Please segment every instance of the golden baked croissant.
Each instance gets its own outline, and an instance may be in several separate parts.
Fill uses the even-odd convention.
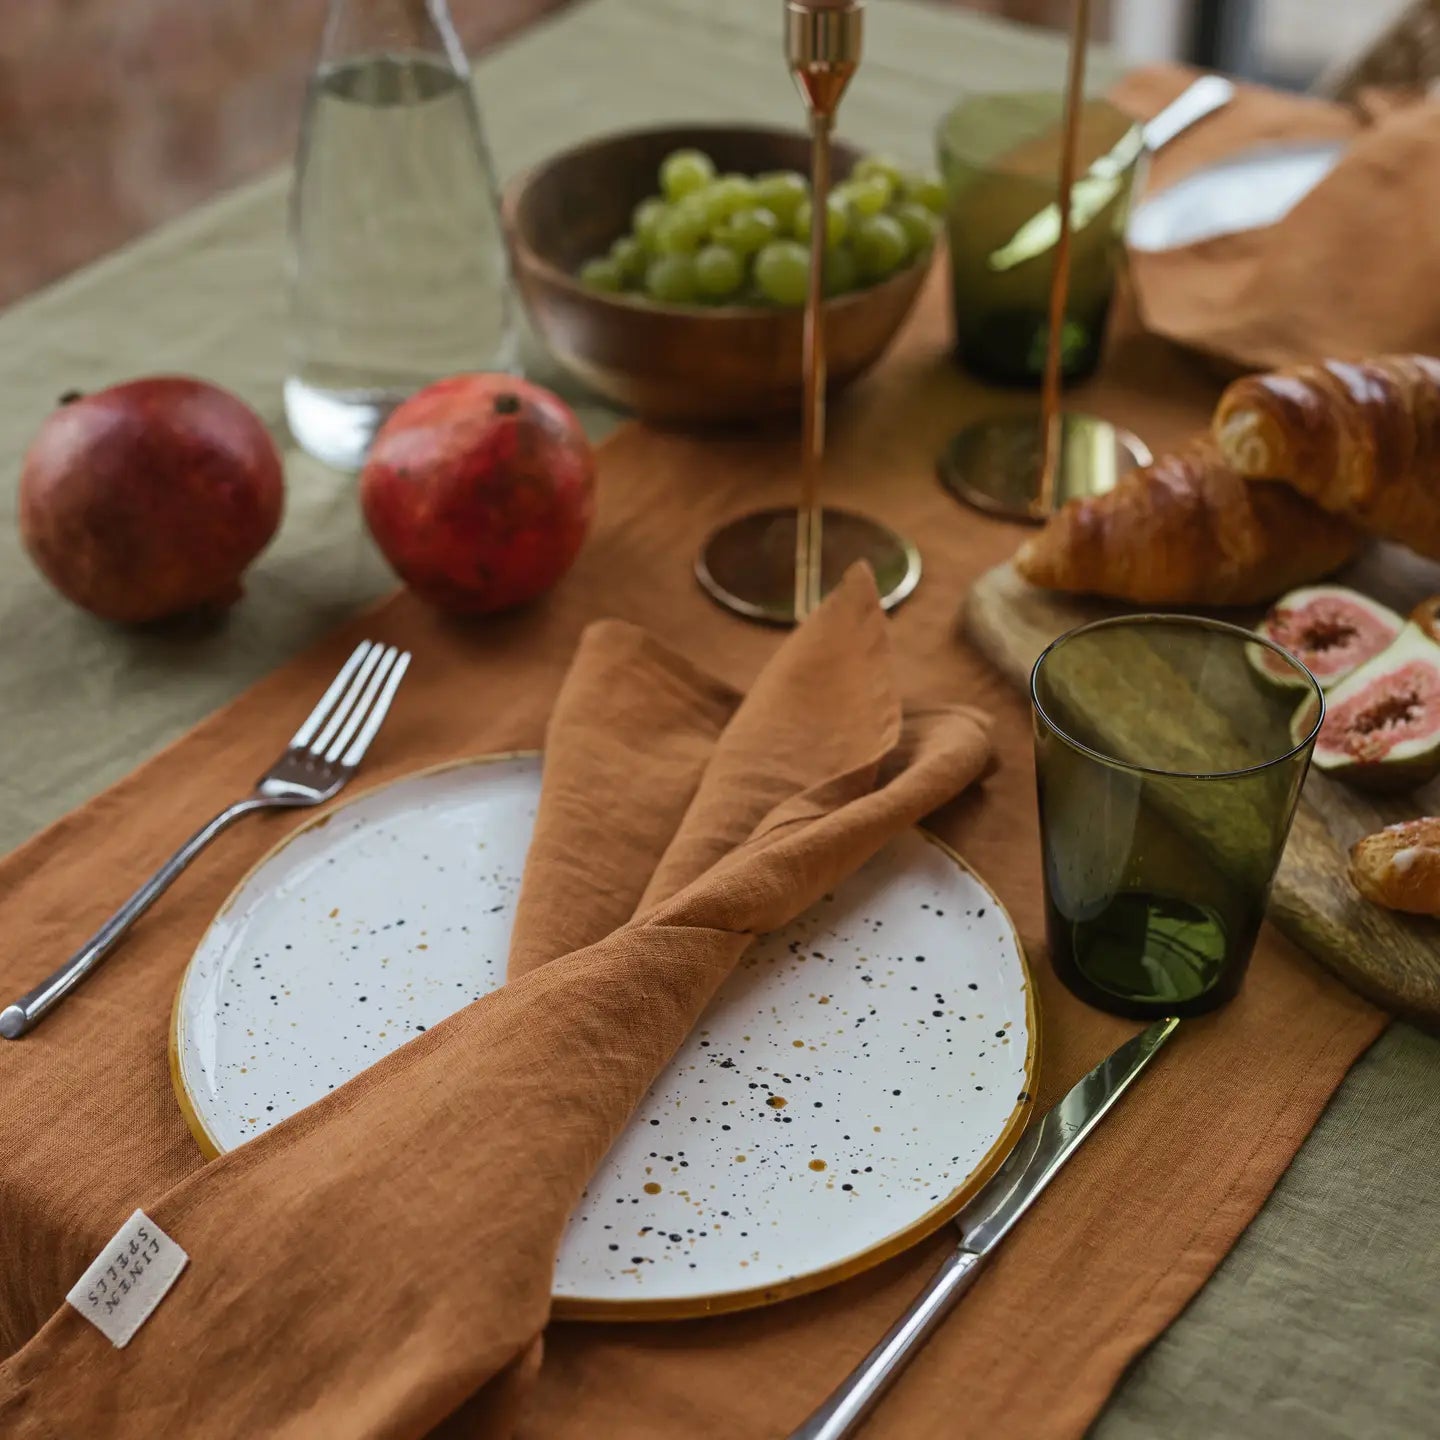
[[[1015,556],[1015,567],[1025,579],[1044,588],[1101,595],[1142,604],[1230,605],[1262,602],[1331,573],[1353,557],[1359,538],[1351,526],[1325,513],[1283,485],[1246,483],[1222,461],[1213,442],[1202,436],[1174,453],[1158,457],[1151,465],[1129,472],[1110,492],[1069,501]]]
[[[1358,841],[1350,853],[1350,875],[1362,897],[1390,908],[1418,914],[1440,915],[1440,818],[1424,817],[1391,825]]]
[[[1392,539],[1430,557],[1440,557],[1440,360],[1420,355],[1381,356],[1353,364],[1334,360],[1243,378],[1228,386],[1214,416],[1214,434],[1227,461],[1245,477],[1284,481],[1331,513],[1344,516],[1369,533]]]

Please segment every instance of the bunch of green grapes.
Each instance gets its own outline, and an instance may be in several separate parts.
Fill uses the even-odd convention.
[[[809,286],[812,205],[808,180],[796,171],[776,171],[754,176],[717,173],[712,159],[697,149],[682,149],[667,156],[659,171],[660,193],[641,201],[632,214],[632,230],[615,241],[607,254],[589,259],[578,269],[581,282],[596,291],[632,293],[667,304],[769,304],[794,307],[803,306]],[[826,295],[837,295],[881,281],[931,249],[945,208],[944,188],[936,177],[906,170],[885,157],[871,156],[859,161],[850,177],[836,186],[827,200],[824,287]]]

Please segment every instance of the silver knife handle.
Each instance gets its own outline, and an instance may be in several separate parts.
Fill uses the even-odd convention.
[[[787,1440],[842,1440],[856,1431],[912,1357],[971,1286],[979,1272],[982,1256],[959,1248],[951,1253],[924,1291],[869,1354],[808,1419]]]
[[[1143,137],[1146,148],[1153,152],[1163,147],[1192,125],[1227,104],[1234,96],[1235,86],[1221,76],[1207,75],[1195,81],[1175,100],[1143,126]]]

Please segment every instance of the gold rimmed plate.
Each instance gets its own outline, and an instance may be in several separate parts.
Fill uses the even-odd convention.
[[[1015,928],[988,888],[933,836],[915,830],[901,836],[794,925],[758,941],[723,987],[595,1174],[561,1245],[554,1290],[557,1317],[616,1320],[685,1317],[764,1304],[854,1275],[939,1228],[993,1172],[1018,1136],[1029,1112],[1038,1050],[1033,991]],[[540,757],[518,754],[469,761],[408,777],[357,796],[295,831],[245,877],[203,938],[177,991],[170,1062],[177,1095],[196,1138],[210,1156],[236,1147],[322,1096],[419,1032],[502,984],[514,906],[540,794]]]

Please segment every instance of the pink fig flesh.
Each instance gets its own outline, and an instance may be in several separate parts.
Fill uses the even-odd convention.
[[[1326,690],[1391,645],[1404,624],[1400,617],[1367,597],[1335,585],[1298,590],[1276,602],[1257,631],[1301,661]],[[1260,666],[1270,678],[1282,683],[1296,683],[1293,673],[1279,656],[1257,649]]]
[[[1440,673],[1433,664],[1415,660],[1391,672],[1385,680],[1331,709],[1322,728],[1319,744],[1332,753],[1337,751],[1363,764],[1383,761],[1398,745],[1440,739]]]

